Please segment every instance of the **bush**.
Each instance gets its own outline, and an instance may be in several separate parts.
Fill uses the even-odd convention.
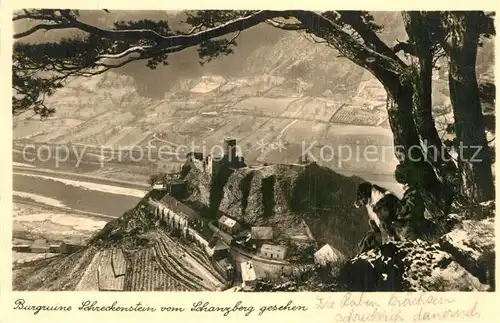
[[[166,183],[168,178],[168,177],[167,173],[163,172],[158,172],[160,173],[151,174],[147,182],[148,182],[148,184],[152,186],[159,183]]]

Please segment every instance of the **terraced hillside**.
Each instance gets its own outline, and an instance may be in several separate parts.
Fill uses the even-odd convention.
[[[157,226],[153,217],[143,205],[150,198],[156,195],[150,192],[134,209],[128,211],[121,217],[109,222],[90,239],[86,248],[69,255],[65,255],[13,265],[13,290],[38,290],[53,291],[66,290],[89,291],[213,291],[224,288],[226,281],[213,268],[209,258],[200,251],[193,243],[172,236],[172,232],[167,228]]]

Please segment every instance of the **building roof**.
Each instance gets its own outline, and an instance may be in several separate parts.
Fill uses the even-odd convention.
[[[261,251],[265,251],[279,253],[283,253],[286,251],[286,247],[275,245],[267,244],[263,244],[261,248]]]
[[[253,264],[252,261],[247,261],[245,262],[240,262],[242,279],[245,283],[245,281],[252,281],[256,279],[255,269]]]
[[[344,255],[339,251],[328,244],[326,244],[321,248],[315,252],[314,256],[316,263],[325,264],[332,262],[343,259]]]
[[[229,248],[228,246],[220,241],[219,241],[215,244],[214,249],[214,251],[219,250],[228,250]]]
[[[261,240],[272,240],[273,236],[273,228],[271,227],[257,226],[251,228],[251,237],[252,239]]]
[[[229,268],[233,269],[233,265],[232,264],[228,258],[224,258],[220,260],[215,261],[220,265],[220,266],[225,268]]]
[[[219,219],[219,221],[218,222],[225,225],[230,228],[236,225],[237,221],[228,217],[224,215],[222,215]]]
[[[218,236],[214,234],[208,241],[208,245],[211,249],[212,248],[216,245],[219,240],[219,237]]]
[[[192,220],[197,220],[201,219],[201,216],[195,211],[186,205],[175,198],[167,194],[161,198],[160,203],[164,204],[166,206],[174,212],[178,214],[184,215],[187,219]]]
[[[182,186],[187,184],[187,181],[182,179],[170,179],[167,184],[169,186]]]

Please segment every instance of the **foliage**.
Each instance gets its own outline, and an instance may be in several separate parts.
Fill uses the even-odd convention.
[[[282,236],[278,240],[280,244],[285,246],[287,249],[287,260],[293,263],[302,264],[310,264],[314,263],[314,254],[316,250],[316,243],[311,241],[304,241],[304,242],[292,240],[288,235]]]
[[[339,276],[341,268],[345,265],[345,261],[338,261],[325,266],[311,265],[296,265],[290,270],[282,272],[279,274],[271,275],[264,279],[259,279],[256,287],[256,291],[263,292],[298,292],[302,291],[313,292],[325,292],[340,291]]]
[[[158,172],[160,173],[151,174],[148,180],[148,184],[152,186],[159,183],[167,183],[168,181],[168,174],[164,172]]]

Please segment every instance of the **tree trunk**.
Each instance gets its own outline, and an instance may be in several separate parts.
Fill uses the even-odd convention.
[[[411,48],[411,54],[418,57],[418,66],[409,67],[415,69],[412,71],[414,110],[413,112],[418,132],[420,136],[425,154],[426,161],[430,163],[443,181],[443,183],[451,189],[458,180],[458,169],[452,160],[451,156],[441,140],[437,131],[432,113],[432,76],[434,65],[435,54],[429,29],[433,28],[433,23],[435,19],[434,13],[413,11],[411,12],[403,12],[403,17]]]
[[[386,87],[388,95],[387,113],[388,112],[390,126],[393,134],[395,151],[396,156],[400,163],[411,160],[417,159],[421,160],[423,157],[418,134],[412,113],[413,103],[413,90],[411,84],[404,85],[399,85],[391,89]]]
[[[453,107],[458,148],[458,161],[462,182],[462,194],[472,200],[479,202],[494,199],[494,188],[492,172],[492,157],[487,143],[483,115],[480,102],[478,84],[476,76],[476,59],[479,36],[478,23],[478,12],[450,12],[445,15],[444,22],[444,27],[449,38],[447,42],[443,44],[448,56],[449,70],[449,83],[451,100]]]
[[[408,184],[409,189],[418,191],[421,196],[421,201],[425,204],[421,206],[422,214],[414,216],[423,218],[423,212],[424,208],[435,217],[448,213],[452,201],[451,199],[453,195],[449,187],[439,180],[431,164],[426,161],[420,141],[420,139],[412,112],[415,108],[414,93],[414,84],[409,83],[400,86],[397,92],[388,90],[389,97],[387,111],[388,109],[389,119],[394,138],[395,152],[396,156],[400,162],[398,168],[396,178],[399,183]]]

